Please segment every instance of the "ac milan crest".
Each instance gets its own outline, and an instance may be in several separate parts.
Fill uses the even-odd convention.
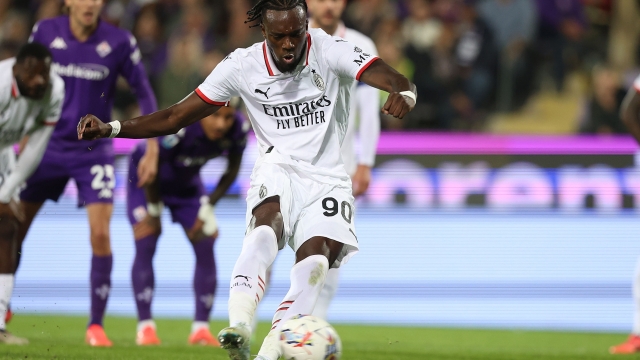
[[[313,69],[312,68],[313,80],[313,81],[315,85],[319,90],[324,91],[325,89],[325,85],[324,81],[320,75]]]

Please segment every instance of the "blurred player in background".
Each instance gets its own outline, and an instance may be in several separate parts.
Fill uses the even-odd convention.
[[[379,90],[361,82],[354,82],[349,105],[350,109],[348,126],[341,149],[342,158],[347,172],[351,177],[354,197],[357,197],[364,194],[368,189],[371,178],[371,170],[374,164],[377,144],[380,134],[380,112]],[[362,33],[346,27],[340,18],[346,6],[347,0],[306,0],[311,18],[309,26],[313,28],[320,28],[328,34],[344,39],[360,47],[364,52],[377,56],[377,50],[373,41]],[[339,268],[333,268],[328,271],[324,286],[317,301],[313,314],[318,317],[326,319],[329,306],[338,288],[339,274]],[[358,132],[359,152],[356,145],[356,132]]]
[[[628,354],[640,352],[640,261],[638,261],[633,282],[633,295],[635,306],[633,326],[632,332],[625,343],[613,346],[609,349],[611,354]],[[635,80],[632,87],[628,91],[623,102],[620,113],[622,120],[636,140],[640,145],[640,75]]]
[[[214,114],[181,130],[176,134],[158,138],[138,145],[132,153],[127,188],[127,213],[134,230],[136,253],[131,273],[139,321],[136,340],[137,345],[158,345],[160,341],[156,334],[156,327],[151,315],[151,305],[154,293],[154,272],[152,262],[161,229],[160,217],[164,204],[170,209],[173,221],[182,226],[193,247],[196,259],[193,283],[195,295],[195,316],[188,342],[194,345],[220,346],[218,342],[211,334],[209,328],[209,317],[213,303],[217,280],[213,248],[218,233],[214,207],[234,182],[237,177],[246,143],[249,125],[237,109],[239,98],[234,98],[229,107],[224,107]],[[228,158],[227,169],[210,195],[206,195],[199,172],[208,160],[223,155]],[[154,161],[157,176],[138,177],[138,166],[148,151],[154,152],[146,161]]]
[[[19,224],[25,218],[18,204],[19,188],[38,166],[60,116],[65,93],[63,80],[51,71],[52,55],[45,46],[38,44],[27,44],[20,49],[17,56],[0,62],[0,241],[0,343],[13,344],[27,344],[27,340],[7,332],[5,321],[13,289],[18,252],[18,238]],[[16,163],[13,146],[26,136],[29,138]]]
[[[91,314],[85,340],[92,346],[111,346],[102,325],[111,285],[112,258],[109,227],[113,206],[113,190],[115,186],[114,162],[115,158],[111,139],[103,139],[81,144],[77,140],[76,124],[80,118],[89,113],[100,114],[102,118],[110,119],[117,79],[120,74],[127,80],[137,97],[142,113],[150,113],[156,110],[157,105],[142,64],[135,38],[128,32],[107,24],[99,19],[104,4],[102,0],[65,0],[67,15],[36,23],[30,41],[48,46],[53,55],[52,69],[65,80],[66,94],[61,117],[39,167],[27,182],[27,188],[20,194],[25,214],[25,220],[21,229],[21,241],[26,236],[29,226],[43,204],[47,200],[57,201],[69,180],[74,179],[78,189],[78,205],[87,207],[92,254],[90,281],[91,301]]]

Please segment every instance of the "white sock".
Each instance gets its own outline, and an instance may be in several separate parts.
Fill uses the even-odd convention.
[[[0,274],[0,330],[6,330],[6,326],[5,319],[9,304],[11,298],[14,285],[14,274]]]
[[[328,270],[324,285],[321,291],[317,301],[313,312],[313,316],[326,320],[329,307],[336,293],[338,288],[339,278],[340,273],[339,268],[332,268]]]
[[[145,328],[149,326],[150,326],[154,329],[156,329],[156,325],[154,321],[155,320],[150,319],[148,320],[139,321],[137,327],[137,332],[139,332],[143,330]]]
[[[634,309],[634,317],[633,328],[632,333],[635,335],[640,336],[640,257],[637,263],[634,276],[633,285],[633,296],[635,308]]]
[[[270,226],[258,226],[245,237],[241,253],[234,267],[231,280],[228,306],[230,326],[236,326],[242,324],[249,327],[253,324],[253,319],[257,306],[264,294],[266,273],[267,269],[274,261],[278,253],[277,236]]]
[[[270,282],[271,276],[272,266],[269,266],[266,272],[265,283],[266,281],[265,288],[265,294]],[[258,316],[253,316],[253,321],[251,325],[252,332],[252,336],[254,335],[257,330],[258,326],[259,320]],[[257,309],[256,307],[256,311],[257,313]]]
[[[278,359],[281,355],[281,349],[278,342],[279,338],[278,333],[285,322],[289,319],[297,315],[307,315],[312,314],[314,308],[320,292],[324,284],[329,265],[328,260],[324,255],[314,255],[306,258],[293,266],[290,274],[291,286],[283,301],[280,305],[274,316],[271,330],[269,334],[265,339],[258,354],[269,359]]]
[[[192,323],[191,332],[192,333],[194,333],[198,331],[203,328],[208,330],[209,328],[209,323],[204,321],[195,321]]]

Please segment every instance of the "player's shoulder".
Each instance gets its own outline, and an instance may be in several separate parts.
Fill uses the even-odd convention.
[[[360,46],[364,49],[364,51],[377,53],[376,48],[374,41],[371,38],[360,32],[354,29],[349,28],[345,28],[345,34],[344,38],[348,41],[355,44],[355,45]]]
[[[55,36],[59,36],[62,32],[64,30],[64,26],[68,26],[68,16],[62,15],[57,17],[39,20],[39,21],[35,23],[32,29],[32,33],[29,41],[43,42]]]
[[[64,15],[46,19],[39,20],[33,27],[33,32],[46,31],[52,29],[58,29],[65,25],[68,26],[68,16]]]
[[[110,42],[113,42],[115,46],[124,46],[128,48],[132,48],[136,46],[137,42],[135,38],[132,33],[125,29],[120,28],[101,20],[100,25],[100,30],[102,37],[103,37]]]
[[[260,59],[264,58],[262,46],[263,42],[259,42],[244,48],[238,48],[226,56],[223,60],[223,62],[226,61],[231,60],[231,63],[239,64],[250,59]]]

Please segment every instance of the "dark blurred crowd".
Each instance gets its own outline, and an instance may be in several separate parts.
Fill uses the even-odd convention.
[[[415,82],[419,94],[417,108],[406,119],[383,118],[383,128],[481,131],[490,113],[517,111],[546,84],[546,91],[563,93],[568,73],[574,72],[592,74],[593,94],[586,104],[580,127],[582,132],[620,132],[615,116],[624,91],[617,72],[606,66],[610,56],[611,31],[616,3],[635,0],[350,0],[344,15],[345,24],[362,32],[375,40],[381,58]],[[244,22],[247,10],[253,5],[253,0],[105,0],[104,20],[128,29],[137,37],[144,63],[161,107],[173,104],[194,89],[229,51],[263,40],[259,30],[249,28]],[[61,0],[0,0],[0,58],[12,56],[18,47],[28,39],[31,26],[37,20],[61,14]],[[135,98],[128,92],[123,81],[116,105],[124,117],[136,113]],[[604,122],[592,121],[594,116],[602,118]]]

